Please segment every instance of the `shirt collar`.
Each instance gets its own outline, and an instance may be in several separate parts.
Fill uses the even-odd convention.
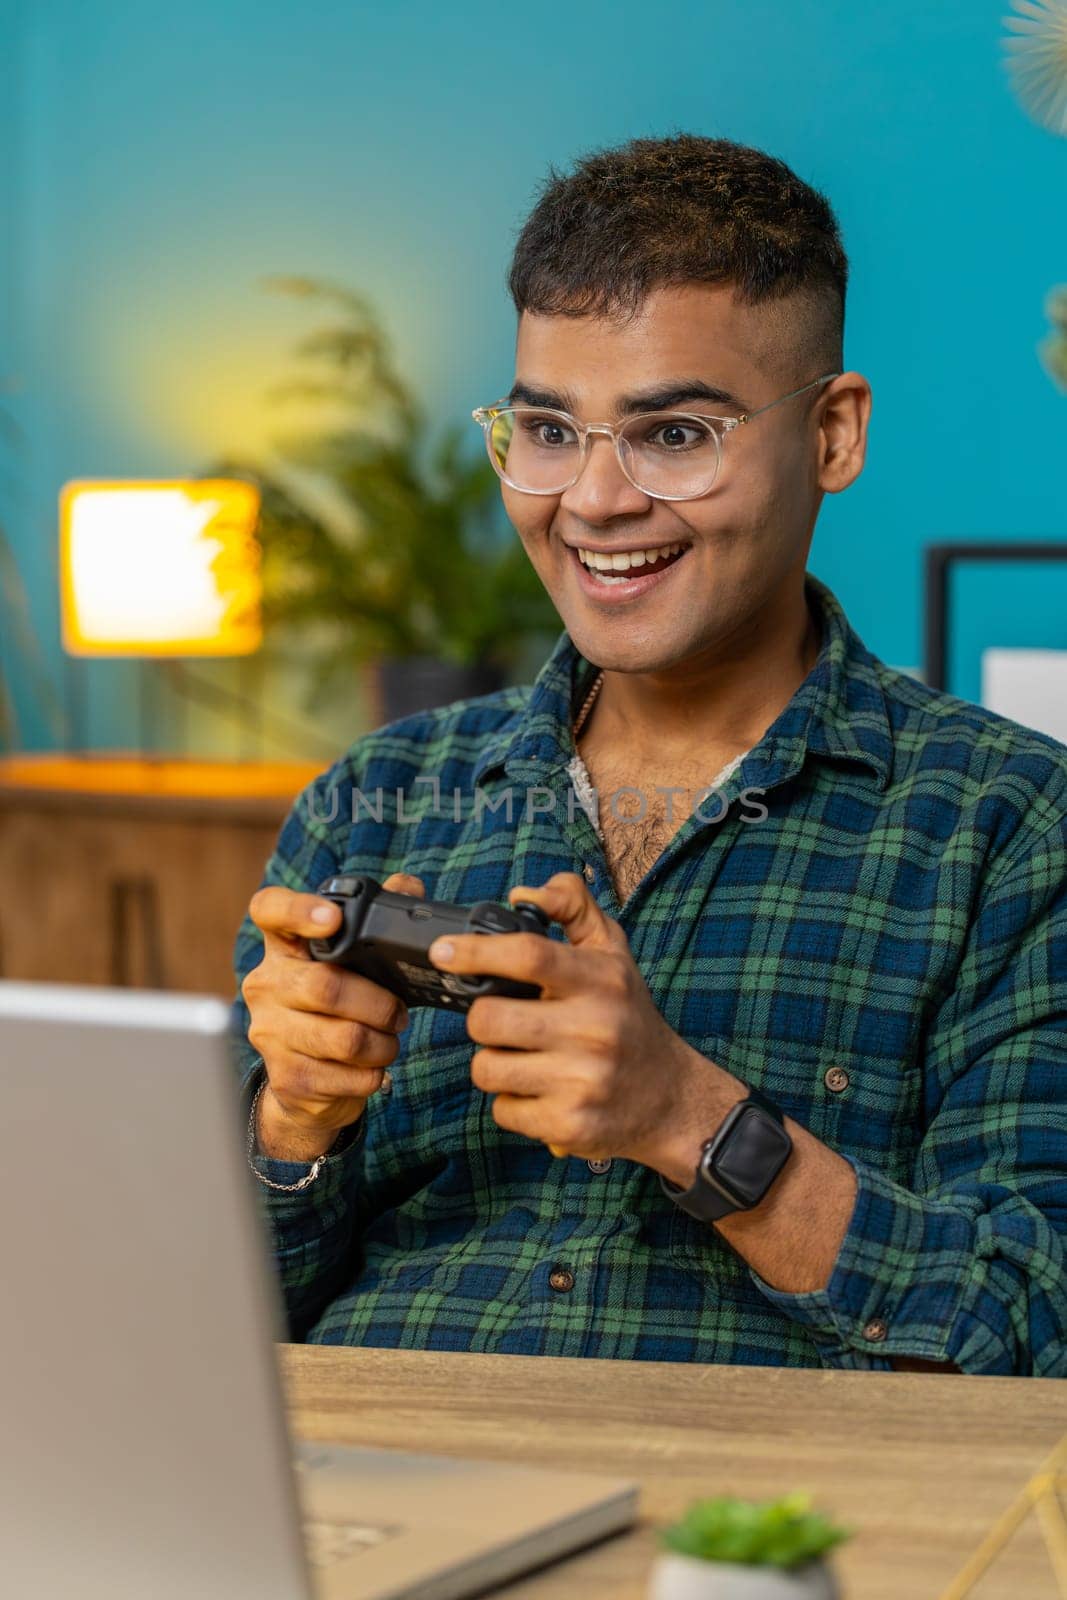
[[[874,775],[880,791],[889,786],[894,746],[877,661],[853,629],[836,597],[827,585],[809,572],[805,576],[806,593],[823,635],[819,654],[806,679],[741,766],[745,785],[770,787],[797,772],[808,754],[857,763]],[[598,669],[579,652],[564,630],[537,675],[526,701],[484,744],[473,774],[475,786],[494,767],[517,777],[534,777],[565,766],[575,753],[571,731],[573,718]]]

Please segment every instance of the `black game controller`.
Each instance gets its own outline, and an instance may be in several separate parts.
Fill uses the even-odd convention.
[[[530,931],[546,936],[551,921],[539,907],[526,901],[512,907],[485,900],[468,907],[383,889],[375,879],[367,875],[343,874],[327,878],[315,892],[341,906],[343,917],[340,929],[332,936],[311,938],[308,945],[312,959],[331,962],[371,979],[402,999],[408,1007],[427,1005],[467,1013],[474,999],[482,995],[501,995],[516,998],[540,998],[540,986],[498,976],[461,975],[444,972],[432,964],[427,951],[439,936],[462,933],[491,934]]]

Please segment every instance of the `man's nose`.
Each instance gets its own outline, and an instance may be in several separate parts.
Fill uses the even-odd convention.
[[[646,509],[651,499],[632,484],[623,472],[612,437],[604,430],[590,428],[585,461],[579,479],[561,495],[561,504],[587,521],[593,521],[623,512]]]

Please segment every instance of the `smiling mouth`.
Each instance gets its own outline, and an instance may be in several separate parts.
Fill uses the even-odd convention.
[[[572,547],[577,558],[595,579],[606,586],[625,583],[653,575],[672,565],[690,546],[684,542],[655,548],[622,552],[598,552],[579,547]]]

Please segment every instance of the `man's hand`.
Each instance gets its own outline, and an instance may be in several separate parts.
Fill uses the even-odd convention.
[[[620,925],[601,910],[577,873],[555,873],[542,888],[512,887],[509,900],[531,900],[565,928],[567,944],[528,931],[501,935],[465,934],[434,942],[429,954],[435,965],[454,973],[500,975],[541,985],[542,998],[527,1000],[485,995],[474,1001],[466,1017],[469,1036],[482,1047],[472,1057],[471,1076],[475,1085],[496,1096],[491,1113],[499,1126],[548,1143],[555,1154],[573,1153],[586,1158],[625,1157],[654,1167],[667,1129],[678,1117],[693,1082],[715,1078],[724,1109],[747,1092],[739,1081],[707,1061],[670,1028],[656,1008]],[[451,958],[437,959],[445,941],[454,947]]]
[[[380,1088],[385,1070],[399,1050],[398,1035],[410,1021],[404,1003],[380,985],[331,963],[313,961],[305,940],[334,933],[341,923],[341,908],[325,898],[272,886],[260,889],[250,901],[249,913],[264,935],[264,959],[245,977],[241,990],[250,1013],[249,1040],[262,1057],[269,1082],[260,1100],[260,1145],[268,1154],[296,1160],[310,1160],[330,1147],[339,1131],[359,1119],[369,1096]],[[399,873],[386,878],[383,888],[423,896],[424,886],[419,878]]]

